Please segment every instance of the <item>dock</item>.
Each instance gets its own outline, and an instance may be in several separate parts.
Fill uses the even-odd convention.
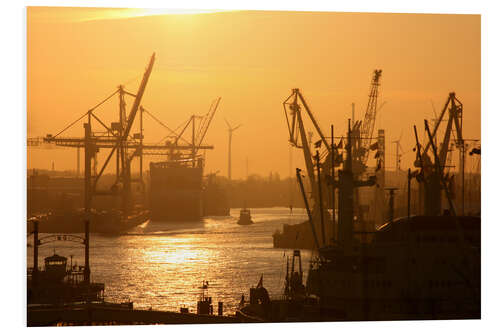
[[[169,311],[147,310],[134,309],[121,304],[101,303],[91,303],[87,304],[50,306],[37,305],[28,307],[27,319],[28,327],[47,326],[115,325],[167,324],[218,324],[252,322],[250,318],[239,318],[232,316],[201,315],[193,313],[184,313]]]

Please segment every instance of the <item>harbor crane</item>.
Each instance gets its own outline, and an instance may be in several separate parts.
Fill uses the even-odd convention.
[[[167,151],[162,153],[162,149],[158,149],[154,152],[148,153],[151,155],[167,155],[170,160],[174,159],[178,161],[190,162],[194,166],[197,159],[199,150],[213,149],[213,146],[203,144],[206,134],[220,103],[221,97],[217,97],[211,104],[207,113],[203,115],[193,115],[189,117],[187,121],[183,122],[178,128],[183,128],[179,133],[171,129],[149,111],[142,107],[143,112],[149,116],[155,121],[168,131],[168,133],[160,142],[160,143],[164,142],[164,147]],[[184,138],[183,135],[188,132],[188,127],[191,127],[191,138],[189,139]],[[189,151],[189,153],[181,153],[184,151]]]
[[[369,156],[375,124],[376,117],[378,109],[378,101],[380,81],[382,70],[374,70],[370,88],[369,97],[363,121],[355,121],[351,129],[353,142],[353,172],[358,175],[361,175],[366,170],[366,166]]]
[[[377,112],[378,92],[382,70],[374,70],[368,102],[366,110],[364,119],[361,126],[361,136],[367,138],[364,142],[363,147],[365,150],[362,160],[364,165],[367,162],[369,154],[370,149],[369,148],[375,125],[375,121]]]
[[[312,191],[313,205],[313,211],[317,211],[319,202],[318,189],[317,185],[315,181],[314,170],[313,155],[311,151],[311,136],[308,137],[304,123],[303,110],[307,111],[306,112],[305,116],[309,118],[313,124],[316,131],[320,138],[318,145],[322,144],[326,150],[326,155],[330,156],[332,149],[310,109],[305,99],[299,89],[297,88],[292,89],[292,94],[283,102],[283,106],[289,132],[289,141],[292,146],[302,150],[306,167],[307,174]],[[323,169],[329,170],[330,166],[323,165]],[[326,158],[324,163],[328,163],[330,159]]]
[[[194,117],[201,119],[192,143],[182,137],[183,132],[177,133],[169,128],[149,111],[141,105],[141,100],[151,73],[155,58],[153,54],[140,85],[138,92],[134,94],[129,92],[121,85],[113,93],[55,135],[50,134],[42,138],[28,138],[27,146],[37,148],[56,147],[77,148],[78,153],[81,148],[87,148],[90,153],[90,159],[94,161],[94,173],[90,187],[93,194],[110,195],[122,194],[122,205],[125,213],[129,207],[131,181],[141,183],[144,191],[143,168],[143,156],[148,155],[169,155],[173,151],[189,151],[189,157],[192,161],[199,150],[213,149],[213,146],[203,144],[206,133],[220,102],[220,97],[213,102],[207,114],[200,116],[194,116],[190,118],[193,126],[193,134],[195,134]],[[148,115],[168,130],[176,138],[172,141],[161,144],[144,143],[143,115]],[[95,110],[116,95],[119,95],[119,121],[107,125],[96,115]],[[97,189],[98,181],[109,164],[113,155],[116,155],[116,180],[109,190]],[[65,137],[61,136],[64,132],[86,117],[89,130],[88,146],[86,137]],[[102,149],[111,149],[103,165],[97,173],[96,167],[97,152]],[[132,179],[130,173],[130,165],[135,157],[139,157],[139,179]],[[131,96],[135,99],[131,109],[127,116],[125,96]],[[138,114],[140,125],[139,133],[131,134],[131,129]],[[93,131],[93,122],[97,122],[105,131]],[[79,153],[77,159],[77,170],[79,170]],[[189,122],[184,129],[188,128]]]
[[[143,114],[148,114],[156,118],[141,105],[142,100],[155,60],[155,55],[153,52],[136,94],[126,91],[122,84],[114,92],[67,126],[55,135],[49,134],[42,138],[28,138],[27,146],[33,148],[57,147],[78,148],[84,148],[85,154],[85,178],[84,203],[85,215],[84,219],[86,248],[85,259],[85,277],[87,281],[90,274],[88,262],[89,255],[88,250],[92,198],[96,195],[121,195],[122,215],[126,217],[130,214],[131,200],[131,182],[138,182],[142,184],[144,191],[143,170],[143,155],[167,155],[173,150],[182,151],[189,150],[192,160],[200,149],[213,149],[213,146],[204,145],[203,141],[221,98],[213,102],[207,114],[197,118],[201,120],[196,134],[195,130],[194,115],[191,119],[193,128],[193,142],[180,143],[181,135],[174,133],[178,139],[172,144],[150,144],[144,143]],[[119,99],[119,110],[118,121],[107,124],[96,114],[95,110],[117,94]],[[108,189],[98,188],[99,181],[114,155],[116,159],[116,178],[114,184]],[[65,137],[61,135],[77,123],[85,119],[83,137]],[[140,165],[140,174],[139,179],[131,179],[131,163],[135,157],[139,157]],[[102,149],[110,150],[101,168],[97,171],[97,154]],[[135,98],[127,115],[125,99],[126,95]],[[136,118],[140,120],[140,133],[131,133]],[[99,131],[94,130],[96,126],[100,127]],[[92,169],[92,160],[95,164]]]
[[[462,184],[464,184],[464,171],[465,147],[462,132],[462,127],[463,105],[457,98],[455,93],[451,92],[448,97],[442,110],[434,125],[434,128],[429,132],[428,141],[424,146],[420,146],[417,137],[417,158],[414,165],[420,168],[420,173],[417,179],[422,185],[425,194],[424,213],[427,215],[440,215],[442,209],[441,204],[442,184],[440,183],[443,176],[448,181],[447,187],[453,176],[445,177],[444,173],[445,169],[451,166],[446,165],[453,128],[455,128],[456,137],[455,144],[460,149],[460,163],[459,172],[462,176]],[[443,120],[446,114],[448,119],[442,142],[439,147],[435,147],[435,154],[429,155],[429,150],[432,146],[436,146],[438,130]]]
[[[130,164],[133,157],[141,153],[143,148],[142,132],[131,137],[130,132],[135,119],[155,61],[155,54],[153,54],[145,71],[142,81],[136,94],[129,93],[121,86],[109,96],[54,136],[49,134],[43,138],[43,142],[53,144],[57,146],[85,148],[85,208],[90,210],[92,195],[115,195],[121,192],[122,198],[122,206],[124,214],[127,214],[130,206]],[[112,123],[109,127],[94,113],[95,109],[117,94],[119,95],[119,122]],[[105,191],[96,189],[98,182],[115,152],[117,161],[116,179],[111,189]],[[60,137],[61,134],[85,117],[88,121],[84,124],[85,132],[84,138],[70,137]],[[99,150],[107,147],[111,150],[99,172],[95,172],[94,176],[91,175],[91,160],[94,159],[94,167],[96,164],[95,160]],[[134,102],[127,117],[125,109],[125,95],[134,96]],[[92,119],[104,128],[104,133],[92,131]],[[133,150],[132,154],[127,153],[129,149]]]
[[[462,134],[462,121],[463,105],[456,97],[455,92],[450,92],[446,102],[439,116],[436,121],[431,135],[431,139],[433,141],[437,139],[437,133],[445,115],[448,115],[448,119],[442,144],[439,148],[438,158],[442,166],[445,166],[453,128],[454,126],[456,133],[456,144],[460,149],[463,148],[464,141]],[[426,156],[431,146],[431,140],[423,147],[422,155]]]
[[[123,99],[125,92],[121,85],[116,91],[62,130],[54,136],[48,135],[43,138],[43,142],[51,143],[58,145],[71,147],[83,147],[85,151],[85,175],[84,208],[85,212],[84,223],[85,237],[83,240],[85,247],[85,258],[84,279],[85,283],[90,284],[89,244],[91,209],[91,204],[93,195],[98,194],[117,194],[117,189],[114,185],[111,190],[102,193],[96,189],[97,183],[113,154],[117,151],[117,160],[121,160],[122,173],[117,173],[117,182],[122,181],[122,189],[120,192],[122,196],[123,214],[127,216],[129,200],[130,200],[130,164],[126,158],[126,150],[131,128],[140,104],[152,70],[155,59],[155,53],[151,57],[138,90],[136,94],[129,94],[135,97],[127,122],[124,118],[126,116],[124,112],[125,104]],[[111,127],[107,126],[101,119],[94,114],[94,110],[112,97],[118,92],[120,96],[120,123],[111,124]],[[100,148],[112,148],[111,152],[105,162],[100,172],[92,178],[91,169],[91,162],[96,156]],[[87,121],[84,125],[85,138],[63,138],[58,136],[86,117]],[[92,119],[98,122],[105,130],[104,134],[100,133],[92,133]],[[142,150],[142,138],[136,149]],[[31,140],[32,143],[36,141]]]
[[[361,205],[359,198],[359,194],[358,187],[354,189],[353,194],[355,197],[355,215],[365,222],[363,217],[365,212],[369,210],[373,210],[372,216],[375,223],[383,223],[383,217],[384,197],[385,177],[384,173],[385,165],[385,132],[380,129],[376,142],[372,144],[374,130],[377,112],[384,106],[385,102],[378,106],[380,80],[382,73],[381,69],[374,69],[368,96],[369,98],[363,120],[353,121],[351,129],[352,161],[352,172],[355,179],[359,180],[365,175],[367,168],[367,163],[369,156],[371,150],[377,150],[375,157],[377,161],[376,171],[377,175],[376,181],[378,185],[375,189],[373,204],[367,205]],[[353,107],[353,118],[354,116],[354,105]]]

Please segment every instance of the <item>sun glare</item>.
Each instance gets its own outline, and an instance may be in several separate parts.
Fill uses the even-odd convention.
[[[94,17],[91,19],[112,19],[129,18],[150,16],[169,15],[184,15],[205,14],[209,13],[222,12],[227,10],[214,10],[192,9],[148,9],[130,8],[125,9],[111,9],[106,11],[99,14],[99,18]]]
[[[138,15],[140,16],[159,15],[171,15],[176,14],[174,15],[193,14],[200,14],[226,11],[228,10],[214,10],[194,9],[141,9],[139,10],[143,13]]]

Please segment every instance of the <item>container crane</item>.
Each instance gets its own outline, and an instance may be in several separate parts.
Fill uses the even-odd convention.
[[[129,134],[147,84],[155,59],[155,54],[153,53],[148,66],[145,72],[130,113],[129,118],[123,131],[122,128],[113,129],[109,127],[94,114],[93,111],[116,94],[120,92],[120,98],[123,96],[121,87],[103,101],[98,104],[54,136],[48,134],[42,141],[64,146],[74,146],[78,147],[83,146],[85,150],[85,180],[84,203],[85,216],[84,221],[85,237],[83,241],[85,245],[85,258],[84,279],[85,283],[90,283],[89,245],[91,205],[93,195],[100,194],[96,190],[97,181],[107,165],[114,152],[128,142]],[[95,158],[99,149],[106,145],[110,145],[112,150],[98,175],[92,179],[91,170],[91,160]],[[84,125],[85,138],[63,138],[57,137],[62,133],[87,116],[87,121]],[[122,165],[122,170],[125,170],[125,177],[121,177],[124,184],[122,193],[122,200],[124,209],[123,213],[127,215],[128,205],[128,201],[130,198],[130,186],[129,182],[130,168],[126,165]],[[91,121],[93,118],[106,129],[105,133],[100,135],[93,135]],[[125,104],[120,100],[120,114],[121,124],[123,124],[122,112]],[[105,194],[116,194],[116,191],[110,191]]]
[[[130,166],[131,158],[137,155],[137,151],[142,151],[142,132],[140,135],[140,141],[130,137],[130,132],[136,116],[151,73],[155,60],[155,53],[151,57],[138,90],[136,94],[127,93],[121,86],[111,95],[91,109],[78,119],[54,136],[48,135],[44,138],[44,142],[51,143],[59,146],[74,147],[85,147],[85,209],[90,210],[92,196],[96,194],[112,195],[117,194],[118,184],[122,186],[122,206],[124,214],[127,214],[130,206]],[[119,94],[119,104],[120,106],[119,115],[120,123],[111,123],[111,126],[107,126],[100,118],[95,115],[94,110],[116,94]],[[115,183],[109,191],[97,191],[97,187],[98,181],[106,168],[115,152],[117,157],[117,178]],[[84,124],[85,130],[85,138],[67,138],[58,136],[84,117],[87,117],[87,123]],[[90,171],[91,158],[95,160],[97,153],[101,148],[110,148],[111,150],[99,172],[92,177]],[[124,97],[126,93],[134,97],[134,102],[127,118],[126,115]],[[97,134],[92,132],[92,119],[98,122],[105,130],[104,134]],[[127,156],[127,149],[134,147],[135,149],[131,156]]]
[[[197,153],[201,150],[213,149],[213,146],[203,144],[206,134],[214,116],[220,103],[221,97],[217,97],[211,104],[208,112],[201,116],[194,115],[190,116],[188,120],[182,123],[183,128],[179,133],[171,129],[149,111],[142,106],[142,111],[167,130],[169,134],[160,141],[163,141],[168,138],[170,138],[162,145],[154,145],[154,148],[144,153],[151,155],[166,155],[173,159],[189,162],[194,166],[196,162]],[[187,130],[191,125],[191,141],[183,137]],[[188,154],[179,153],[183,151],[189,151]],[[196,118],[201,121],[196,122]]]

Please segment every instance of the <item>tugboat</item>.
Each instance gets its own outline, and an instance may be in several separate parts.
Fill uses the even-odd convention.
[[[245,208],[242,208],[240,211],[240,215],[239,219],[237,223],[240,225],[249,225],[253,224],[253,222],[251,218],[251,214],[249,209]]]

